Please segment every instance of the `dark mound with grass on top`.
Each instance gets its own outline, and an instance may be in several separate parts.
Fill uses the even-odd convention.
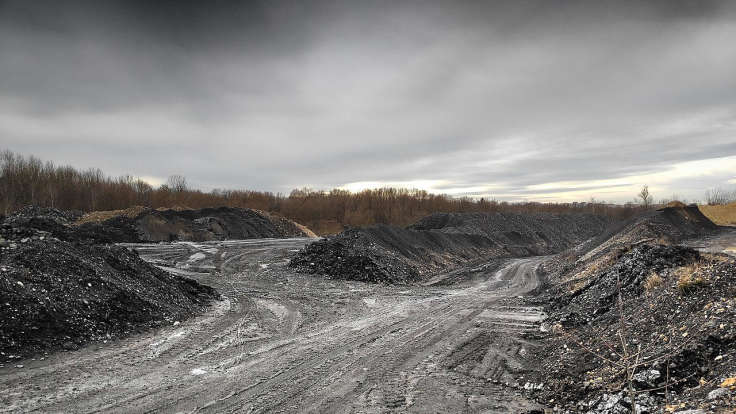
[[[214,208],[170,210],[155,210],[143,207],[133,208],[134,209],[104,212],[93,212],[81,218],[77,223],[78,233],[90,234],[102,242],[123,242],[200,241],[269,238],[316,237],[309,229],[283,217],[253,209],[224,207]]]
[[[547,307],[549,332],[540,336],[545,339],[532,360],[540,368],[526,380],[544,385],[530,392],[539,401],[553,400],[562,407],[561,412],[587,412],[594,413],[629,412],[628,387],[630,383],[635,392],[641,412],[659,412],[665,404],[683,409],[701,409],[705,412],[722,412],[723,407],[732,407],[736,400],[734,390],[725,385],[736,377],[736,263],[733,258],[723,254],[701,254],[687,247],[643,244],[634,247],[597,273],[588,284],[557,298]],[[630,382],[627,376],[627,368],[634,371]]]
[[[152,327],[173,323],[201,312],[219,296],[217,292],[192,280],[172,275],[143,261],[136,252],[120,246],[97,244],[82,236],[75,242],[75,233],[63,224],[68,218],[55,211],[27,209],[20,213],[6,218],[0,225],[0,361],[14,360],[58,349],[74,349],[90,341],[121,337]]]

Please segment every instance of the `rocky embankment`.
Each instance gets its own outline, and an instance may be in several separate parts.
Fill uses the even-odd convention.
[[[91,340],[105,341],[155,326],[174,323],[201,312],[210,303],[220,296],[217,292],[192,280],[167,273],[145,262],[133,251],[126,248],[100,243],[98,235],[88,233],[91,227],[77,227],[70,225],[80,214],[50,209],[27,208],[0,221],[0,361],[10,361],[58,349],[74,349]]]
[[[140,242],[179,241],[202,241],[265,238],[317,237],[316,235],[304,226],[282,217],[257,210],[230,207],[206,208],[197,210],[185,209],[156,210],[142,207],[131,209],[132,213],[127,215],[125,211],[105,213],[107,212],[96,212],[81,218],[78,225],[82,232],[96,234],[97,238],[111,241],[132,243]],[[93,219],[100,216],[100,220]]]
[[[699,413],[724,412],[736,402],[736,259],[729,255],[702,253],[675,243],[691,237],[702,237],[719,229],[692,207],[677,207],[655,211],[625,223],[602,237],[563,254],[549,267],[551,286],[538,301],[545,303],[549,316],[540,334],[531,336],[544,344],[536,355],[537,379],[530,379],[526,388],[530,395],[562,412],[633,413],[632,394],[639,413],[682,412]]]
[[[351,229],[332,237],[311,243],[291,261],[290,266],[307,273],[322,274],[332,278],[391,283],[407,283],[424,281],[432,274],[474,261],[498,258],[521,257],[556,253],[594,236],[603,231],[609,223],[607,218],[585,214],[565,214],[454,213],[432,215],[405,229],[382,225],[361,229]]]

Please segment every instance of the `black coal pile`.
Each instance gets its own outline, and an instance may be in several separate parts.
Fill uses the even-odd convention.
[[[151,327],[184,319],[202,311],[211,301],[220,296],[213,289],[188,279],[171,275],[143,261],[135,252],[124,247],[98,244],[84,235],[78,235],[68,223],[75,216],[51,209],[26,209],[4,219],[0,224],[0,360],[7,361],[57,349],[74,349],[91,340],[104,340],[123,336]]]
[[[140,207],[140,213],[132,217],[121,214],[99,221],[83,220],[75,234],[94,238],[100,242],[121,242],[202,241],[263,238],[316,237],[310,230],[286,218],[250,209],[225,207],[194,210],[156,210]]]
[[[677,243],[686,239],[705,235],[717,231],[719,227],[702,214],[696,205],[682,207],[667,207],[649,212],[632,218],[624,222],[614,223],[598,236],[578,247],[575,252],[577,258],[581,257],[586,261],[609,253],[615,250],[648,240],[672,243]]]
[[[429,276],[473,261],[556,253],[605,229],[607,219],[586,215],[546,215],[453,213],[449,214],[435,214],[405,229],[382,225],[364,229],[350,229],[338,235],[312,243],[306,247],[291,261],[290,266],[304,272],[327,275],[332,278],[377,282],[402,283],[426,280]]]
[[[736,260],[726,255],[701,254],[686,247],[641,244],[620,256],[607,268],[601,270],[592,283],[553,303],[548,309],[550,317],[543,327],[543,346],[537,354],[538,377],[529,381],[545,385],[529,392],[541,401],[558,405],[561,412],[632,413],[628,386],[634,390],[640,412],[663,412],[666,404],[670,411],[698,409],[702,412],[717,412],[736,403],[736,273]]]
[[[387,226],[381,226],[374,228],[361,230],[355,229],[347,230],[339,235],[320,240],[307,245],[296,257],[291,260],[289,266],[307,273],[323,274],[335,279],[346,279],[370,282],[405,283],[417,281],[420,275],[418,269],[411,265],[402,255],[387,248],[382,241],[387,234],[396,233],[396,229],[392,229]]]
[[[436,213],[422,219],[407,228],[417,230],[432,230],[448,233],[477,234],[486,236],[507,247],[507,250],[515,252],[518,256],[549,254],[559,252],[602,233],[613,222],[608,217],[590,214],[562,214],[540,213],[519,214],[509,213]]]
[[[16,239],[20,240],[24,238],[37,239],[41,237],[53,237],[57,239],[70,242],[97,243],[106,243],[125,242],[132,243],[142,241],[133,227],[132,220],[126,217],[117,217],[102,223],[86,223],[80,226],[73,225],[83,214],[77,211],[65,211],[52,208],[30,206],[3,219],[0,223],[0,235],[10,239]]]
[[[625,298],[636,297],[644,292],[644,285],[649,277],[654,273],[658,274],[667,269],[692,263],[700,258],[699,252],[691,248],[674,245],[657,245],[641,244],[621,256],[610,269],[586,280],[585,284],[570,294],[564,294],[555,298],[551,303],[554,308],[563,309],[559,319],[563,326],[578,326],[588,322],[594,318],[603,315],[611,310],[620,291]]]

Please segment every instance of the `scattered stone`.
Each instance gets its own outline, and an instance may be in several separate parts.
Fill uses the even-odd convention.
[[[728,388],[717,388],[708,393],[707,398],[709,400],[714,400],[722,398],[729,396],[731,392]]]

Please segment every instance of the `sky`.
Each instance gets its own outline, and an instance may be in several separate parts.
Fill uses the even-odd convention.
[[[110,175],[132,174],[157,185],[174,173],[186,176],[190,185],[205,190],[217,188],[248,189],[288,193],[292,188],[345,188],[351,190],[387,186],[418,188],[437,193],[515,201],[632,201],[641,186],[647,183],[656,200],[673,197],[696,201],[711,187],[736,188],[736,2],[730,1],[428,1],[191,2],[185,1],[0,1],[0,148],[82,168],[100,168]]]

